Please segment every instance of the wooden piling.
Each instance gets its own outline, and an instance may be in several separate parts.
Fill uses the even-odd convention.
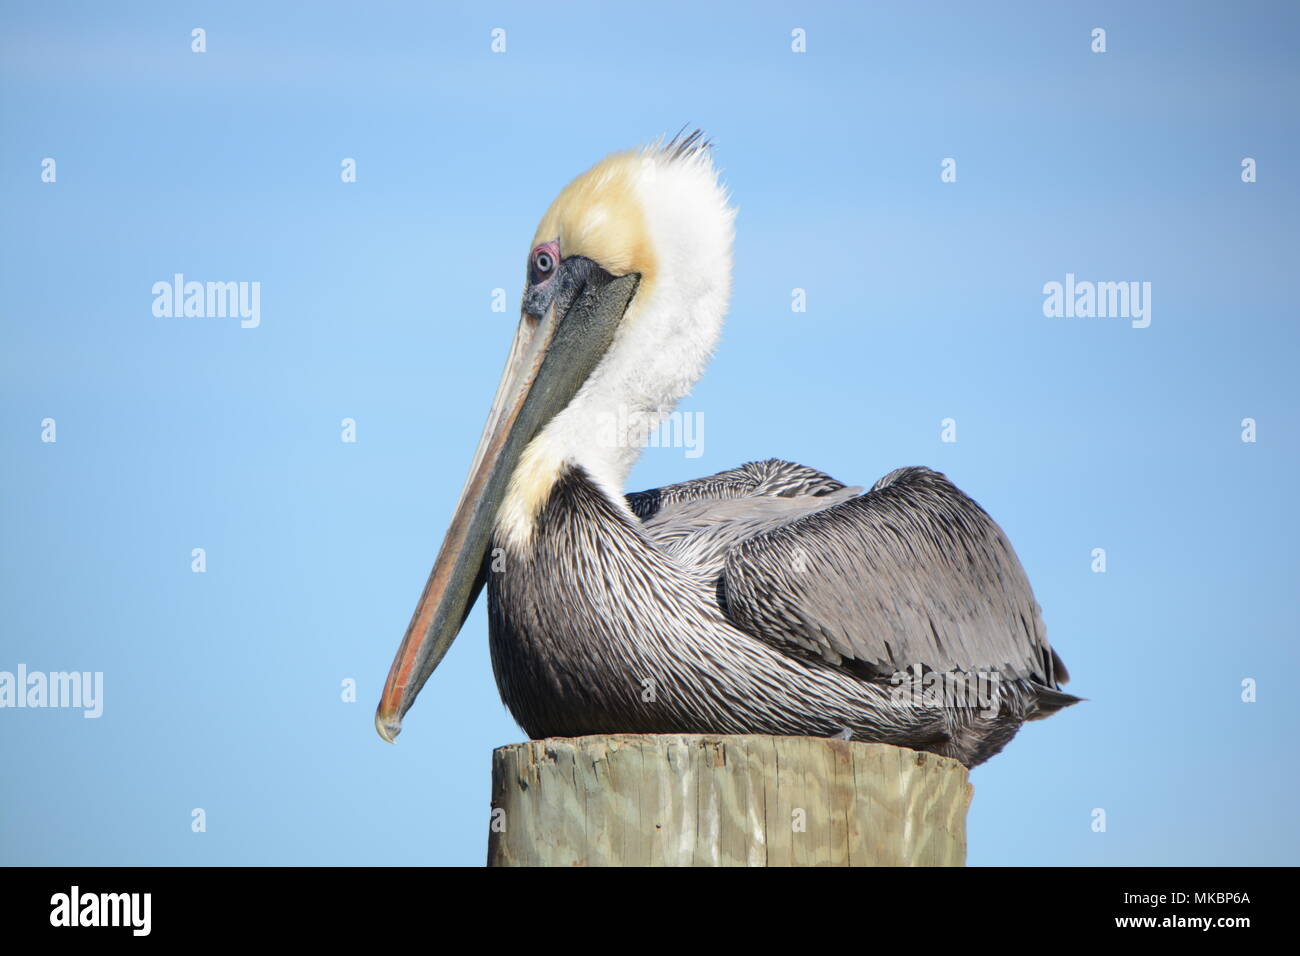
[[[965,865],[965,819],[972,791],[965,768],[956,760],[891,746],[820,738],[673,734],[669,735],[610,735],[534,740],[494,750],[488,861],[489,866],[613,865],[642,866],[809,866]]]

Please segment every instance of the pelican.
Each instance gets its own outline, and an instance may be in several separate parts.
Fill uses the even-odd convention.
[[[1081,699],[1059,690],[1069,675],[1047,640],[1040,610],[1020,563],[999,525],[942,474],[920,466],[891,471],[864,493],[808,466],[772,459],[649,491],[625,494],[625,477],[649,437],[703,373],[720,333],[730,297],[734,209],[714,167],[710,144],[698,132],[607,157],[566,186],[542,217],[530,248],[520,322],[480,441],[447,534],[389,674],[376,715],[377,731],[390,742],[486,585],[491,659],[501,698],[531,738],[616,733],[689,733],[823,736],[886,743],[947,756],[973,767],[1000,751],[1026,721],[1042,718]]]

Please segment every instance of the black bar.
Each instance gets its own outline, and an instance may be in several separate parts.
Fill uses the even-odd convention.
[[[823,935],[853,927],[883,943],[896,933],[899,941],[942,943],[951,932],[954,946],[975,943],[969,933],[1025,934],[1045,940],[1094,937],[1185,940],[1193,936],[1228,942],[1256,929],[1284,931],[1295,921],[1280,912],[1294,874],[1288,869],[1215,868],[810,870],[751,873],[654,872],[550,875],[433,869],[333,868],[11,868],[1,871],[6,884],[0,911],[7,940],[39,935],[42,943],[75,934],[79,942],[152,940],[212,942],[257,941],[264,927],[291,932],[296,942],[392,944],[394,934],[428,933],[431,945],[449,941],[443,932],[459,924],[471,932],[492,933],[494,921],[527,924],[544,936],[551,920],[579,920],[590,935],[600,926],[667,943],[694,921],[721,931],[720,920],[731,922],[728,948],[747,932],[772,932],[772,924],[805,925],[807,946],[816,947]],[[127,925],[89,927],[51,924],[69,920],[74,885],[82,916],[100,912]],[[143,935],[143,895],[128,904],[118,895],[105,902],[99,894],[149,894],[148,933]]]

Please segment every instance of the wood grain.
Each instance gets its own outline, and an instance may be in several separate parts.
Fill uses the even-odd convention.
[[[529,741],[494,750],[488,864],[494,866],[814,866],[965,865],[965,818],[972,792],[965,767],[955,760],[892,746],[807,737],[681,735],[606,735]]]

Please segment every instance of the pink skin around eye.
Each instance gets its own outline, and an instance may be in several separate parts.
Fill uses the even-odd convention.
[[[530,269],[537,284],[544,283],[554,276],[560,262],[559,246],[558,239],[536,246],[530,255]],[[540,274],[537,266],[538,256],[544,252],[550,255],[551,267],[548,273]]]

